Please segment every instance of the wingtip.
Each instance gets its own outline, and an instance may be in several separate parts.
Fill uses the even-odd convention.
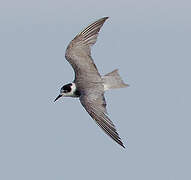
[[[108,17],[104,17],[101,19],[105,21],[110,17],[107,16]]]
[[[104,19],[108,19],[110,17],[108,16],[104,17],[102,18]]]
[[[97,20],[98,21],[104,21],[104,22],[110,17],[106,16],[104,17],[103,17]]]
[[[120,143],[117,144],[121,145],[125,150],[126,148],[121,140]]]

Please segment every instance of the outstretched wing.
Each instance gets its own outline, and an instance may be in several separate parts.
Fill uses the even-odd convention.
[[[72,66],[75,72],[75,80],[78,81],[82,80],[88,82],[93,82],[100,81],[100,75],[91,57],[91,46],[95,44],[98,36],[98,34],[101,28],[108,17],[105,17],[98,20],[90,25],[77,35],[70,43],[67,48],[65,56],[67,60]]]
[[[106,106],[106,104],[105,99],[103,94],[96,97],[95,98],[95,94],[90,94],[88,95],[82,95],[80,98],[81,103],[86,110],[89,114],[96,122],[104,131],[107,135],[108,135],[115,141],[120,145],[125,148],[125,147],[122,142],[119,136],[119,135],[116,130],[115,126],[112,121],[111,121],[107,115]]]

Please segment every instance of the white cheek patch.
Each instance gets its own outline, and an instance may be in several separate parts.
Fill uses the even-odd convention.
[[[76,92],[76,87],[75,83],[72,83],[71,90],[71,91],[64,94],[65,97],[76,97],[75,90]]]
[[[72,83],[71,89],[73,89],[70,91],[74,93],[76,91],[76,87],[75,83]]]

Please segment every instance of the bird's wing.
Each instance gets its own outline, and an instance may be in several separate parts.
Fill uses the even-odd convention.
[[[116,130],[115,126],[112,121],[111,121],[107,115],[105,98],[103,94],[97,95],[96,96],[94,92],[93,94],[89,94],[87,95],[85,94],[80,97],[80,99],[81,103],[86,110],[89,114],[104,131],[109,136],[120,145],[125,148]]]
[[[95,44],[99,33],[100,29],[108,17],[104,17],[91,24],[81,32],[71,41],[66,50],[66,52],[65,56],[67,60],[72,66],[75,72],[75,80],[79,80],[81,79],[86,82],[91,81],[100,81],[100,75],[95,65],[91,56],[91,46]]]

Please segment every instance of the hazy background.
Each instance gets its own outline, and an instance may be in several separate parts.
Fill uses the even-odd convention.
[[[191,174],[191,94],[191,2],[184,0],[126,0],[108,1],[104,0],[96,1],[35,0],[31,1],[17,0],[0,0],[0,7],[0,124],[0,180],[31,180],[96,179],[155,180],[191,180]],[[110,91],[105,94],[107,101],[107,106],[110,117],[115,124],[124,143],[127,148],[123,149],[109,138],[102,131],[93,121],[82,107],[77,99],[68,98],[62,99],[56,103],[53,102],[63,84],[73,81],[74,75],[73,70],[64,57],[66,48],[70,40],[85,27],[94,21],[105,16],[110,17],[101,30],[97,43],[93,48],[92,55],[101,74],[107,73],[118,67],[125,82],[130,84],[129,88]]]

